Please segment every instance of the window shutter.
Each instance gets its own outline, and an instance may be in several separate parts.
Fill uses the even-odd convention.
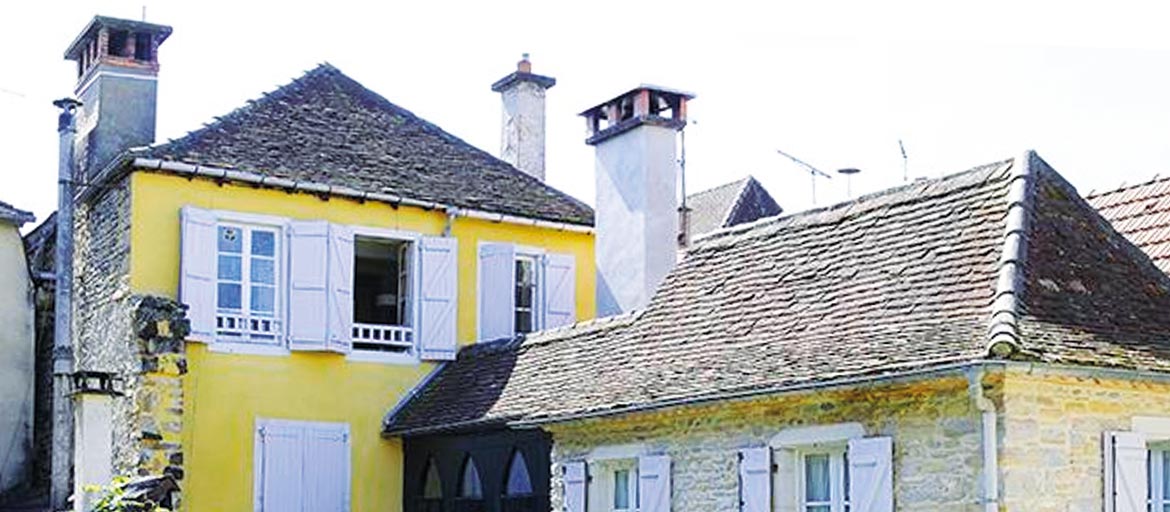
[[[327,345],[330,350],[348,354],[352,349],[353,307],[354,255],[354,234],[349,226],[331,224],[329,228],[330,234],[329,240],[328,273],[328,341]]]
[[[744,512],[771,512],[771,490],[772,474],[771,447],[763,447],[740,449],[739,456],[740,510]]]
[[[457,287],[457,242],[456,238],[424,237],[419,240],[421,281],[420,298],[420,335],[421,355],[422,359],[445,360],[454,360],[456,353]]]
[[[570,254],[554,254],[546,255],[545,262],[545,278],[544,309],[545,317],[544,328],[553,328],[574,323],[576,319],[575,311],[576,307],[575,284],[575,257]]]
[[[586,512],[586,502],[588,478],[587,479],[586,464],[583,462],[568,462],[563,465],[564,476],[563,481],[564,506],[563,509],[567,512]]]
[[[190,340],[210,343],[214,341],[216,312],[217,262],[216,218],[212,212],[186,205],[181,211],[181,275],[179,292],[180,300],[188,306],[187,316],[190,323]]]
[[[1145,435],[1133,432],[1106,432],[1104,441],[1105,449],[1105,512],[1146,512],[1147,508],[1148,478],[1147,467],[1148,452]]]
[[[875,438],[851,439],[848,444],[849,482],[849,498],[851,512],[894,512],[894,505],[892,487],[892,437],[873,437]]]
[[[478,286],[478,340],[489,340],[513,337],[515,330],[515,250],[513,244],[499,243],[481,243],[479,247],[478,268],[479,275]]]
[[[350,450],[348,425],[336,425],[324,424],[307,426],[305,435],[304,471],[307,477],[304,483],[304,511],[350,511]]]
[[[663,455],[643,456],[638,457],[640,512],[669,512],[671,508],[671,490],[670,457]]]
[[[256,444],[256,455],[254,459],[254,471],[256,475],[256,489],[254,510],[260,512],[303,510],[302,481],[304,458],[302,446],[303,442],[303,430],[294,426],[270,423],[262,423],[257,427]]]
[[[329,236],[329,224],[324,221],[291,221],[289,232],[289,301],[288,336],[290,350],[327,350],[328,322]]]

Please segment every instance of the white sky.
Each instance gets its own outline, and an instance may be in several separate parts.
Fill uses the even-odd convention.
[[[593,159],[578,112],[644,81],[696,92],[688,136],[688,188],[692,192],[751,174],[760,179],[788,212],[810,206],[809,176],[774,152],[778,147],[824,170],[855,166],[864,170],[852,183],[855,194],[901,184],[902,166],[897,141],[903,138],[910,156],[910,176],[938,176],[1035,149],[1083,192],[1137,182],[1170,170],[1170,34],[1164,29],[1170,9],[1155,2],[834,2],[512,2],[321,2],[109,0],[6,2],[0,9],[0,198],[44,217],[55,208],[56,143],[54,99],[73,93],[75,66],[62,60],[62,51],[95,13],[139,19],[146,4],[148,21],[173,25],[174,33],[160,50],[159,139],[175,138],[326,61],[395,103],[494,154],[499,148],[499,99],[489,84],[513,70],[522,51],[531,53],[535,71],[559,80],[548,96],[548,181],[587,202],[593,203]],[[820,204],[845,199],[844,180],[839,176],[818,186]]]

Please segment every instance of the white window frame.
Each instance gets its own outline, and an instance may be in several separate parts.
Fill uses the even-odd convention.
[[[846,488],[848,480],[847,455],[847,444],[819,444],[794,450],[796,457],[796,495],[797,499],[796,508],[799,512],[809,512],[810,507],[819,506],[829,506],[829,512],[847,512],[849,504]],[[807,488],[806,459],[810,456],[822,456],[829,456],[830,500],[826,502],[810,502],[806,494]]]
[[[420,314],[421,281],[418,252],[421,235],[419,233],[364,226],[350,225],[356,241],[356,237],[385,239],[410,243],[411,256],[409,260],[408,276],[410,289],[410,325],[412,345],[409,351],[401,353],[393,353],[354,349],[346,356],[347,360],[355,362],[406,365],[417,364],[420,360],[419,330]]]
[[[217,271],[215,304],[217,317],[219,315],[218,296],[218,231],[220,226],[224,225],[270,229],[276,232],[276,244],[275,257],[278,267],[276,274],[276,290],[274,319],[280,323],[280,332],[274,341],[270,343],[250,342],[231,337],[221,337],[217,331],[214,335],[214,343],[209,345],[209,350],[213,352],[240,354],[286,356],[290,354],[285,337],[287,326],[287,277],[289,258],[285,237],[288,231],[288,219],[281,217],[222,210],[210,210],[216,221],[217,246],[213,248]],[[246,295],[241,293],[241,307],[245,305],[243,301]],[[247,266],[242,266],[241,273],[245,272]]]
[[[531,261],[533,268],[533,288],[532,306],[529,312],[531,316],[531,333],[540,331],[544,329],[544,315],[543,306],[545,293],[544,262],[545,250],[534,247],[515,246],[515,258],[517,262],[523,259]],[[513,329],[515,335],[521,334],[514,323]],[[514,302],[513,307],[513,316],[517,312],[518,307]],[[515,280],[511,291],[515,291]]]
[[[1170,477],[1170,465],[1165,464],[1165,456],[1170,453],[1170,443],[1162,442],[1149,443],[1149,498],[1148,505],[1150,510],[1161,512],[1170,504],[1170,496],[1165,494],[1165,480]]]

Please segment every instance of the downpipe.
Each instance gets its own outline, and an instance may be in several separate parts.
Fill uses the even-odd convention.
[[[975,366],[968,371],[968,390],[973,406],[980,412],[981,422],[981,441],[983,464],[983,468],[979,491],[980,495],[979,503],[981,503],[985,512],[999,512],[998,449],[997,411],[995,403],[984,395],[982,383],[985,372],[983,366]]]

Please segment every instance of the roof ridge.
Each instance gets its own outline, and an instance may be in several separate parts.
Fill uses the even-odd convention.
[[[965,170],[931,179],[900,185],[864,195],[845,201],[822,207],[762,218],[734,226],[720,228],[695,238],[692,251],[710,244],[717,244],[723,239],[741,235],[745,235],[771,225],[794,224],[805,221],[814,224],[829,222],[826,220],[814,222],[817,217],[837,213],[843,216],[856,212],[866,211],[886,203],[879,203],[878,199],[886,199],[918,189],[923,189],[918,195],[928,192],[930,187],[953,182],[980,172],[990,172],[998,170],[1007,170],[1015,159],[1005,159],[969,168]]]
[[[1022,346],[1018,326],[1024,269],[1027,252],[1027,237],[1030,224],[1030,212],[1034,206],[1035,188],[1035,166],[1039,157],[1034,150],[1026,150],[1011,166],[1007,198],[1008,205],[1000,254],[996,268],[997,280],[985,344],[989,354],[995,357],[1006,358],[1020,351]]]

